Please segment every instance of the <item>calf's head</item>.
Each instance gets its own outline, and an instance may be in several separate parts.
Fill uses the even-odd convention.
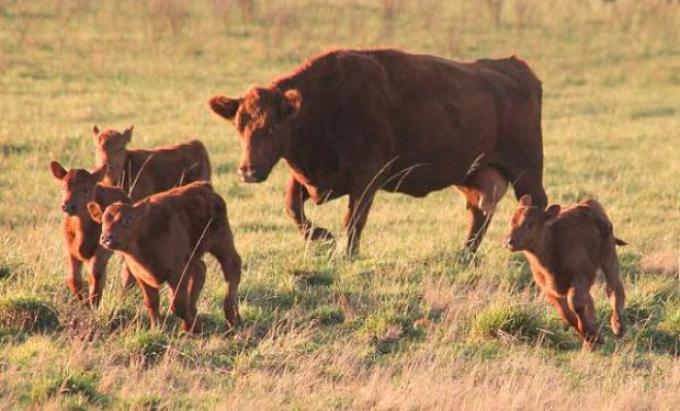
[[[83,169],[72,169],[67,171],[60,163],[54,161],[50,163],[50,168],[53,175],[61,184],[63,191],[63,195],[61,204],[61,208],[63,212],[70,216],[79,216],[84,217],[88,216],[86,205],[92,199],[95,187],[98,182],[102,180],[105,174],[106,167],[103,167],[91,173]]]
[[[300,93],[296,90],[281,91],[267,88],[253,88],[242,97],[235,99],[222,96],[213,97],[209,103],[211,108],[215,113],[232,122],[240,135],[242,147],[242,159],[238,172],[240,180],[248,183],[265,181],[273,167],[284,154],[290,143],[292,131],[292,121],[300,109],[302,101]]]
[[[144,217],[147,208],[145,205],[136,207],[130,204],[122,202],[116,202],[110,205],[103,211],[99,203],[92,201],[87,204],[88,211],[92,219],[102,225],[100,244],[108,249],[125,251],[133,244],[139,221]]]
[[[511,218],[510,227],[510,231],[506,238],[504,243],[506,247],[512,251],[533,250],[540,244],[544,228],[546,223],[557,216],[560,211],[560,205],[551,205],[543,211],[543,209],[532,205],[532,199],[530,195],[525,195],[520,198],[518,207]]]
[[[111,185],[117,184],[123,170],[126,157],[125,147],[131,140],[133,125],[122,132],[110,129],[101,132],[95,124],[92,128],[93,138],[96,146],[95,159],[97,169],[104,166],[108,167],[105,178],[104,183]]]

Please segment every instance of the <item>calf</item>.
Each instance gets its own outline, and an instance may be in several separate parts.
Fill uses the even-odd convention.
[[[61,208],[65,215],[63,223],[63,235],[68,256],[67,285],[80,301],[87,301],[94,306],[98,305],[100,300],[105,281],[106,265],[111,255],[110,251],[105,249],[98,244],[102,225],[92,220],[87,210],[87,202],[96,201],[104,206],[117,202],[129,202],[128,196],[120,188],[103,186],[97,183],[104,177],[105,169],[101,168],[91,173],[83,169],[72,169],[67,171],[59,162],[54,161],[50,164],[51,172],[60,183],[63,189],[63,197]],[[89,293],[85,292],[82,287],[81,272],[84,263],[88,272]],[[124,266],[122,275],[126,290],[132,284],[128,269]]]
[[[95,160],[97,169],[106,166],[106,173],[101,183],[108,185],[120,185],[134,201],[141,199],[152,194],[167,190],[173,187],[195,181],[209,181],[211,177],[211,170],[208,154],[204,145],[199,140],[193,140],[183,144],[164,146],[151,149],[126,149],[127,144],[131,141],[133,126],[121,132],[110,129],[100,132],[99,128],[95,125],[92,130],[96,148]]]
[[[90,202],[88,206],[91,217],[102,224],[101,245],[122,255],[143,292],[145,305],[148,310],[152,325],[158,324],[159,288],[162,283],[167,283],[172,291],[170,310],[183,320],[183,329],[188,332],[193,331],[196,317],[196,301],[204,285],[206,268],[201,259],[207,251],[218,260],[227,284],[227,290],[223,306],[227,323],[233,327],[239,322],[237,302],[237,291],[240,280],[241,260],[235,248],[228,220],[225,201],[212,188],[208,182],[196,182],[150,196],[133,204],[117,202],[102,210],[102,204]]]
[[[595,326],[594,305],[590,292],[597,270],[602,268],[606,282],[606,291],[612,306],[611,325],[614,335],[621,336],[626,332],[623,317],[625,294],[620,275],[615,245],[627,245],[624,241],[614,237],[612,225],[601,205],[596,200],[586,200],[572,206],[562,208],[558,205],[551,205],[546,210],[532,205],[532,199],[528,194],[520,198],[519,207],[512,216],[510,232],[504,244],[512,251],[523,251],[530,265],[534,279],[566,323],[575,328],[584,341],[584,347],[590,349],[603,342]]]

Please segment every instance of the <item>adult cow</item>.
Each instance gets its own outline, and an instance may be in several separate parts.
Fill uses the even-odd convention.
[[[466,198],[470,219],[466,248],[473,252],[477,249],[499,200],[511,181],[517,198],[529,193],[537,204],[544,207],[547,201],[542,182],[541,83],[526,63],[514,57],[503,59],[484,59],[465,64],[434,56],[409,54],[398,50],[380,49],[376,50],[336,50],[311,59],[289,75],[275,80],[267,87],[253,87],[241,98],[213,97],[209,104],[214,112],[232,122],[241,136],[243,155],[239,171],[240,180],[248,183],[264,181],[279,159],[284,158],[291,172],[286,191],[287,212],[307,239],[318,239],[331,237],[325,229],[313,226],[304,213],[304,202],[310,198],[317,204],[345,195],[350,195],[345,221],[349,253],[357,252],[361,233],[376,191],[380,189],[422,197],[436,190],[456,185]]]

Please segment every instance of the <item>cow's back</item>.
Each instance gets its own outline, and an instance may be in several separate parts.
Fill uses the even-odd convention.
[[[410,54],[391,49],[385,50],[339,50],[317,57],[289,76],[276,80],[271,86],[281,90],[295,88],[301,91],[304,104],[295,126],[296,150],[307,150],[312,152],[303,156],[293,152],[292,157],[324,158],[323,162],[317,160],[313,168],[327,167],[321,174],[345,176],[373,161],[372,168],[402,178],[390,178],[381,186],[388,190],[420,195],[463,182],[470,167],[481,156],[484,163],[496,165],[499,170],[520,170],[522,162],[529,164],[531,174],[542,171],[542,143],[540,135],[540,82],[526,64],[515,58],[462,63],[434,56]],[[338,181],[331,181],[337,187],[343,184]]]

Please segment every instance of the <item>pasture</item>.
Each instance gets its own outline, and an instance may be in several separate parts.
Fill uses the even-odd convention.
[[[71,0],[0,1],[0,390],[1,408],[114,409],[570,409],[675,409],[680,397],[680,3],[657,0],[577,1],[315,0],[265,1],[245,0],[153,0],[148,2]],[[608,326],[610,310],[600,281],[593,289],[598,320],[607,343],[596,353],[583,352],[575,332],[562,330],[555,313],[533,283],[524,258],[501,247],[516,200],[508,191],[480,248],[478,264],[465,264],[460,258],[467,218],[462,197],[450,188],[420,199],[380,192],[368,220],[359,257],[349,262],[327,247],[305,243],[284,212],[285,165],[281,161],[267,181],[253,186],[236,182],[241,150],[235,128],[209,111],[207,100],[215,94],[238,96],[253,84],[268,84],[271,79],[292,70],[307,58],[334,47],[390,46],[463,60],[516,54],[529,63],[543,83],[544,184],[551,202],[567,204],[593,196],[608,210],[616,235],[631,244],[618,250],[627,297],[628,334],[616,341]],[[216,260],[207,257],[208,276],[197,310],[207,329],[201,336],[187,336],[168,311],[167,289],[161,294],[162,328],[150,329],[138,289],[121,297],[120,257],[113,257],[101,306],[95,311],[77,304],[64,284],[65,264],[61,233],[60,189],[48,168],[52,159],[76,168],[95,166],[91,126],[121,130],[134,123],[131,147],[149,147],[197,138],[205,142],[212,161],[214,189],[224,197],[243,269],[239,299],[243,324],[233,332],[224,333],[223,282]],[[321,206],[306,205],[309,219],[339,235],[346,197]]]

